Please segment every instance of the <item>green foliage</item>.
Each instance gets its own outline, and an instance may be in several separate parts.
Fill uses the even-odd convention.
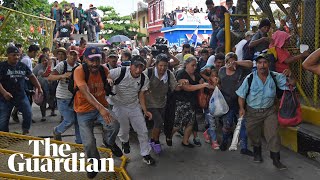
[[[53,37],[47,36],[43,36],[38,30],[38,28],[45,25],[45,21],[32,17],[25,15],[19,13],[13,12],[9,15],[8,20],[3,28],[0,32],[0,38],[1,36],[0,45],[0,56],[4,56],[8,43],[19,43],[23,45],[25,50],[30,44],[37,43],[42,47],[46,46],[46,42]],[[11,8],[18,11],[37,16],[43,11],[46,15],[50,13],[50,6],[47,0],[5,0],[3,5],[6,7]],[[0,14],[7,18],[8,10],[0,9]],[[47,32],[51,32],[53,29],[49,29],[50,21],[46,21],[47,28]],[[33,31],[30,30],[33,28]]]
[[[139,25],[135,24],[131,24],[130,21],[132,19],[131,16],[121,16],[117,13],[113,7],[109,6],[105,7],[106,6],[101,6],[97,8],[100,9],[103,13],[102,21],[104,25],[104,29],[103,29],[105,33],[102,35],[106,38],[104,39],[108,39],[111,37],[115,35],[124,35],[132,39],[133,39],[134,36],[138,35],[138,37],[144,37],[147,35],[134,31],[134,30],[139,28]]]
[[[46,16],[47,15],[49,14],[51,6],[50,5],[48,2],[48,0],[3,0],[3,6],[6,7],[29,14],[35,15],[37,16],[41,13],[39,12],[44,12]]]

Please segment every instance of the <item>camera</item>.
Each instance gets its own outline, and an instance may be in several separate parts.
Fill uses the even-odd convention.
[[[156,57],[158,54],[162,53],[167,54],[169,50],[168,45],[168,40],[162,37],[160,37],[156,39],[156,42],[153,46],[152,44],[151,53],[153,57]]]

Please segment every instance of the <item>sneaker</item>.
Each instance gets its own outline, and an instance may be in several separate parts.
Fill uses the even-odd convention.
[[[44,122],[46,121],[46,118],[43,118],[39,121]]]
[[[149,155],[145,155],[147,156],[143,156],[143,163],[144,161],[147,165],[151,165],[155,164],[155,160]]]
[[[162,144],[154,143],[152,147],[153,151],[157,154],[160,154],[162,150],[161,145]]]
[[[122,150],[125,154],[129,154],[130,153],[130,149],[129,140],[128,142],[124,142],[126,143],[122,142]]]
[[[206,130],[203,134],[204,138],[206,143],[210,143],[210,138],[207,132],[209,130]]]
[[[29,130],[23,129],[22,131],[22,135],[29,135]]]
[[[220,149],[220,146],[217,141],[212,141],[211,148],[212,146],[212,149],[216,150]]]
[[[194,146],[195,145],[199,147],[202,145],[200,140],[199,137],[197,137],[193,139]]]
[[[62,139],[61,134],[56,133],[56,126],[53,130],[53,136],[54,140],[58,141],[62,141]]]
[[[149,144],[152,148],[155,143],[152,139],[151,139],[149,140]]]
[[[105,147],[110,149],[112,151],[112,155],[113,154],[117,157],[121,157],[123,154],[121,150],[117,145],[115,142],[113,145],[111,145],[105,144]]]

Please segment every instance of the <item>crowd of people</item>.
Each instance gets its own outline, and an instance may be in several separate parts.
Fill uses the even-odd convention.
[[[56,23],[54,31],[54,39],[60,41],[64,39],[70,40],[68,39],[74,34],[83,34],[87,31],[88,41],[91,42],[98,42],[99,38],[99,32],[103,26],[100,15],[96,12],[97,8],[93,6],[93,4],[88,5],[90,9],[84,10],[81,3],[76,7],[74,3],[66,4],[62,7],[59,5],[58,1],[55,1],[53,6],[50,12],[50,18],[56,20]]]
[[[181,9],[179,5],[177,8],[169,13],[167,13],[163,14],[163,23],[164,27],[171,27],[175,25],[176,25],[176,13],[188,13],[192,15],[194,15],[196,13],[208,13],[208,10],[204,11],[203,8],[201,8],[199,9],[197,5],[195,8],[189,7],[182,7]]]
[[[253,156],[253,161],[259,163],[263,162],[262,151],[262,139],[265,138],[274,166],[280,170],[287,169],[285,165],[280,162],[280,137],[278,131],[279,127],[276,108],[277,89],[287,90],[289,85],[295,86],[295,81],[288,65],[301,59],[308,58],[303,64],[304,68],[320,75],[318,60],[320,56],[319,49],[310,55],[309,50],[294,56],[287,49],[290,36],[284,31],[275,31],[271,37],[266,36],[271,27],[271,22],[267,19],[261,20],[257,33],[251,31],[245,32],[245,38],[234,47],[233,52],[224,53],[223,39],[218,35],[224,32],[222,13],[228,10],[220,6],[214,6],[212,0],[207,0],[206,4],[209,11],[209,19],[213,24],[213,29],[216,36],[212,37],[209,45],[204,42],[200,47],[193,47],[189,44],[185,44],[181,47],[173,47],[165,53],[152,52],[149,47],[142,47],[127,49],[122,42],[119,48],[101,49],[97,47],[88,46],[86,40],[81,39],[79,46],[71,46],[67,49],[61,47],[52,52],[47,48],[43,48],[40,57],[38,53],[41,49],[35,45],[31,45],[25,53],[19,44],[7,48],[7,61],[0,62],[0,131],[8,132],[10,116],[18,123],[17,111],[22,112],[22,134],[28,134],[32,125],[32,115],[31,106],[34,87],[38,95],[43,94],[43,100],[39,105],[42,117],[41,121],[46,121],[46,111],[48,106],[52,116],[56,116],[55,109],[59,109],[61,122],[51,131],[55,140],[62,140],[62,134],[73,125],[75,126],[75,142],[84,145],[85,153],[88,158],[100,158],[97,148],[97,144],[93,130],[96,121],[103,126],[103,144],[112,151],[115,156],[120,157],[131,152],[129,138],[131,128],[137,133],[140,147],[140,154],[145,164],[152,165],[156,163],[151,155],[152,151],[158,155],[164,147],[159,143],[164,140],[169,147],[177,143],[172,140],[173,135],[177,132],[182,135],[181,145],[186,148],[192,148],[203,145],[200,140],[197,114],[202,114],[207,124],[206,129],[203,135],[205,142],[210,143],[213,150],[226,151],[232,138],[235,124],[239,117],[243,118],[240,130],[240,154]],[[221,116],[215,116],[211,114],[208,108],[209,101],[205,102],[208,106],[200,108],[198,96],[202,92],[210,96],[218,87],[229,108],[228,112]],[[98,172],[87,172],[88,178],[94,178]],[[222,140],[217,137],[218,127],[222,132]],[[165,135],[165,140],[159,139],[162,129]],[[32,59],[38,59],[37,64],[33,66]],[[117,136],[120,140],[121,148],[116,143]],[[151,130],[151,138],[148,137],[148,126]],[[249,138],[253,149],[248,145]],[[53,12],[56,19],[58,11]],[[16,112],[11,111],[16,106]]]

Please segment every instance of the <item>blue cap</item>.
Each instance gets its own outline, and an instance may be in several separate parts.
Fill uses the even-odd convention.
[[[19,49],[17,47],[13,46],[9,46],[7,49],[7,54],[16,53],[20,53]]]
[[[101,59],[102,57],[100,49],[97,47],[96,47],[91,46],[87,47],[83,54],[84,56],[90,60],[91,60],[95,57],[99,57]]]

